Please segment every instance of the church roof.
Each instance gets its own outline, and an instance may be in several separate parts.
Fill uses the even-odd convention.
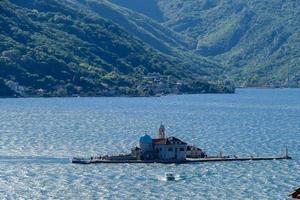
[[[143,135],[145,136],[140,137],[140,143],[152,143],[152,139],[151,136],[150,136],[147,134]]]
[[[179,139],[175,137],[169,137],[167,138],[161,138],[153,139],[153,143],[156,144],[167,144],[165,145],[174,144],[179,144],[186,145],[188,144]]]

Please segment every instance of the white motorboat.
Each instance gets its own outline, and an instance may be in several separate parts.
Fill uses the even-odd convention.
[[[173,173],[167,172],[169,173],[165,173],[165,177],[167,181],[175,181],[175,177],[174,173]]]

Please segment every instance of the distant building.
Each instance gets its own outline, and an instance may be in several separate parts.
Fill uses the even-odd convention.
[[[170,80],[170,75],[161,75],[160,73],[154,72],[152,73],[148,73],[147,76],[144,76],[144,80],[150,81],[153,82],[169,82]]]

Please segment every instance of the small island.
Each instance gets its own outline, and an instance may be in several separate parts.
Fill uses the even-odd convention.
[[[292,159],[288,154],[287,148],[284,156],[260,157],[241,157],[235,156],[231,157],[222,155],[222,154],[215,156],[208,156],[202,149],[197,147],[193,145],[190,145],[183,141],[175,137],[166,137],[165,127],[161,124],[159,128],[157,138],[153,139],[150,135],[146,134],[139,139],[139,145],[131,149],[131,153],[111,156],[106,155],[104,156],[96,156],[88,158],[73,157],[71,161],[74,163],[82,164],[103,163],[163,163],[167,164],[176,163],[178,164],[183,163],[209,162],[224,161],[236,161],[259,160],[275,160]]]

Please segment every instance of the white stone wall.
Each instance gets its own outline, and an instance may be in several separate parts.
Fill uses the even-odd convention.
[[[166,144],[159,144],[155,145],[155,150],[158,150],[159,159],[166,160],[185,160],[186,158],[186,145],[178,144],[164,145]],[[175,150],[177,147],[177,151]],[[171,149],[171,151],[168,150]],[[180,150],[182,149],[183,151]]]

